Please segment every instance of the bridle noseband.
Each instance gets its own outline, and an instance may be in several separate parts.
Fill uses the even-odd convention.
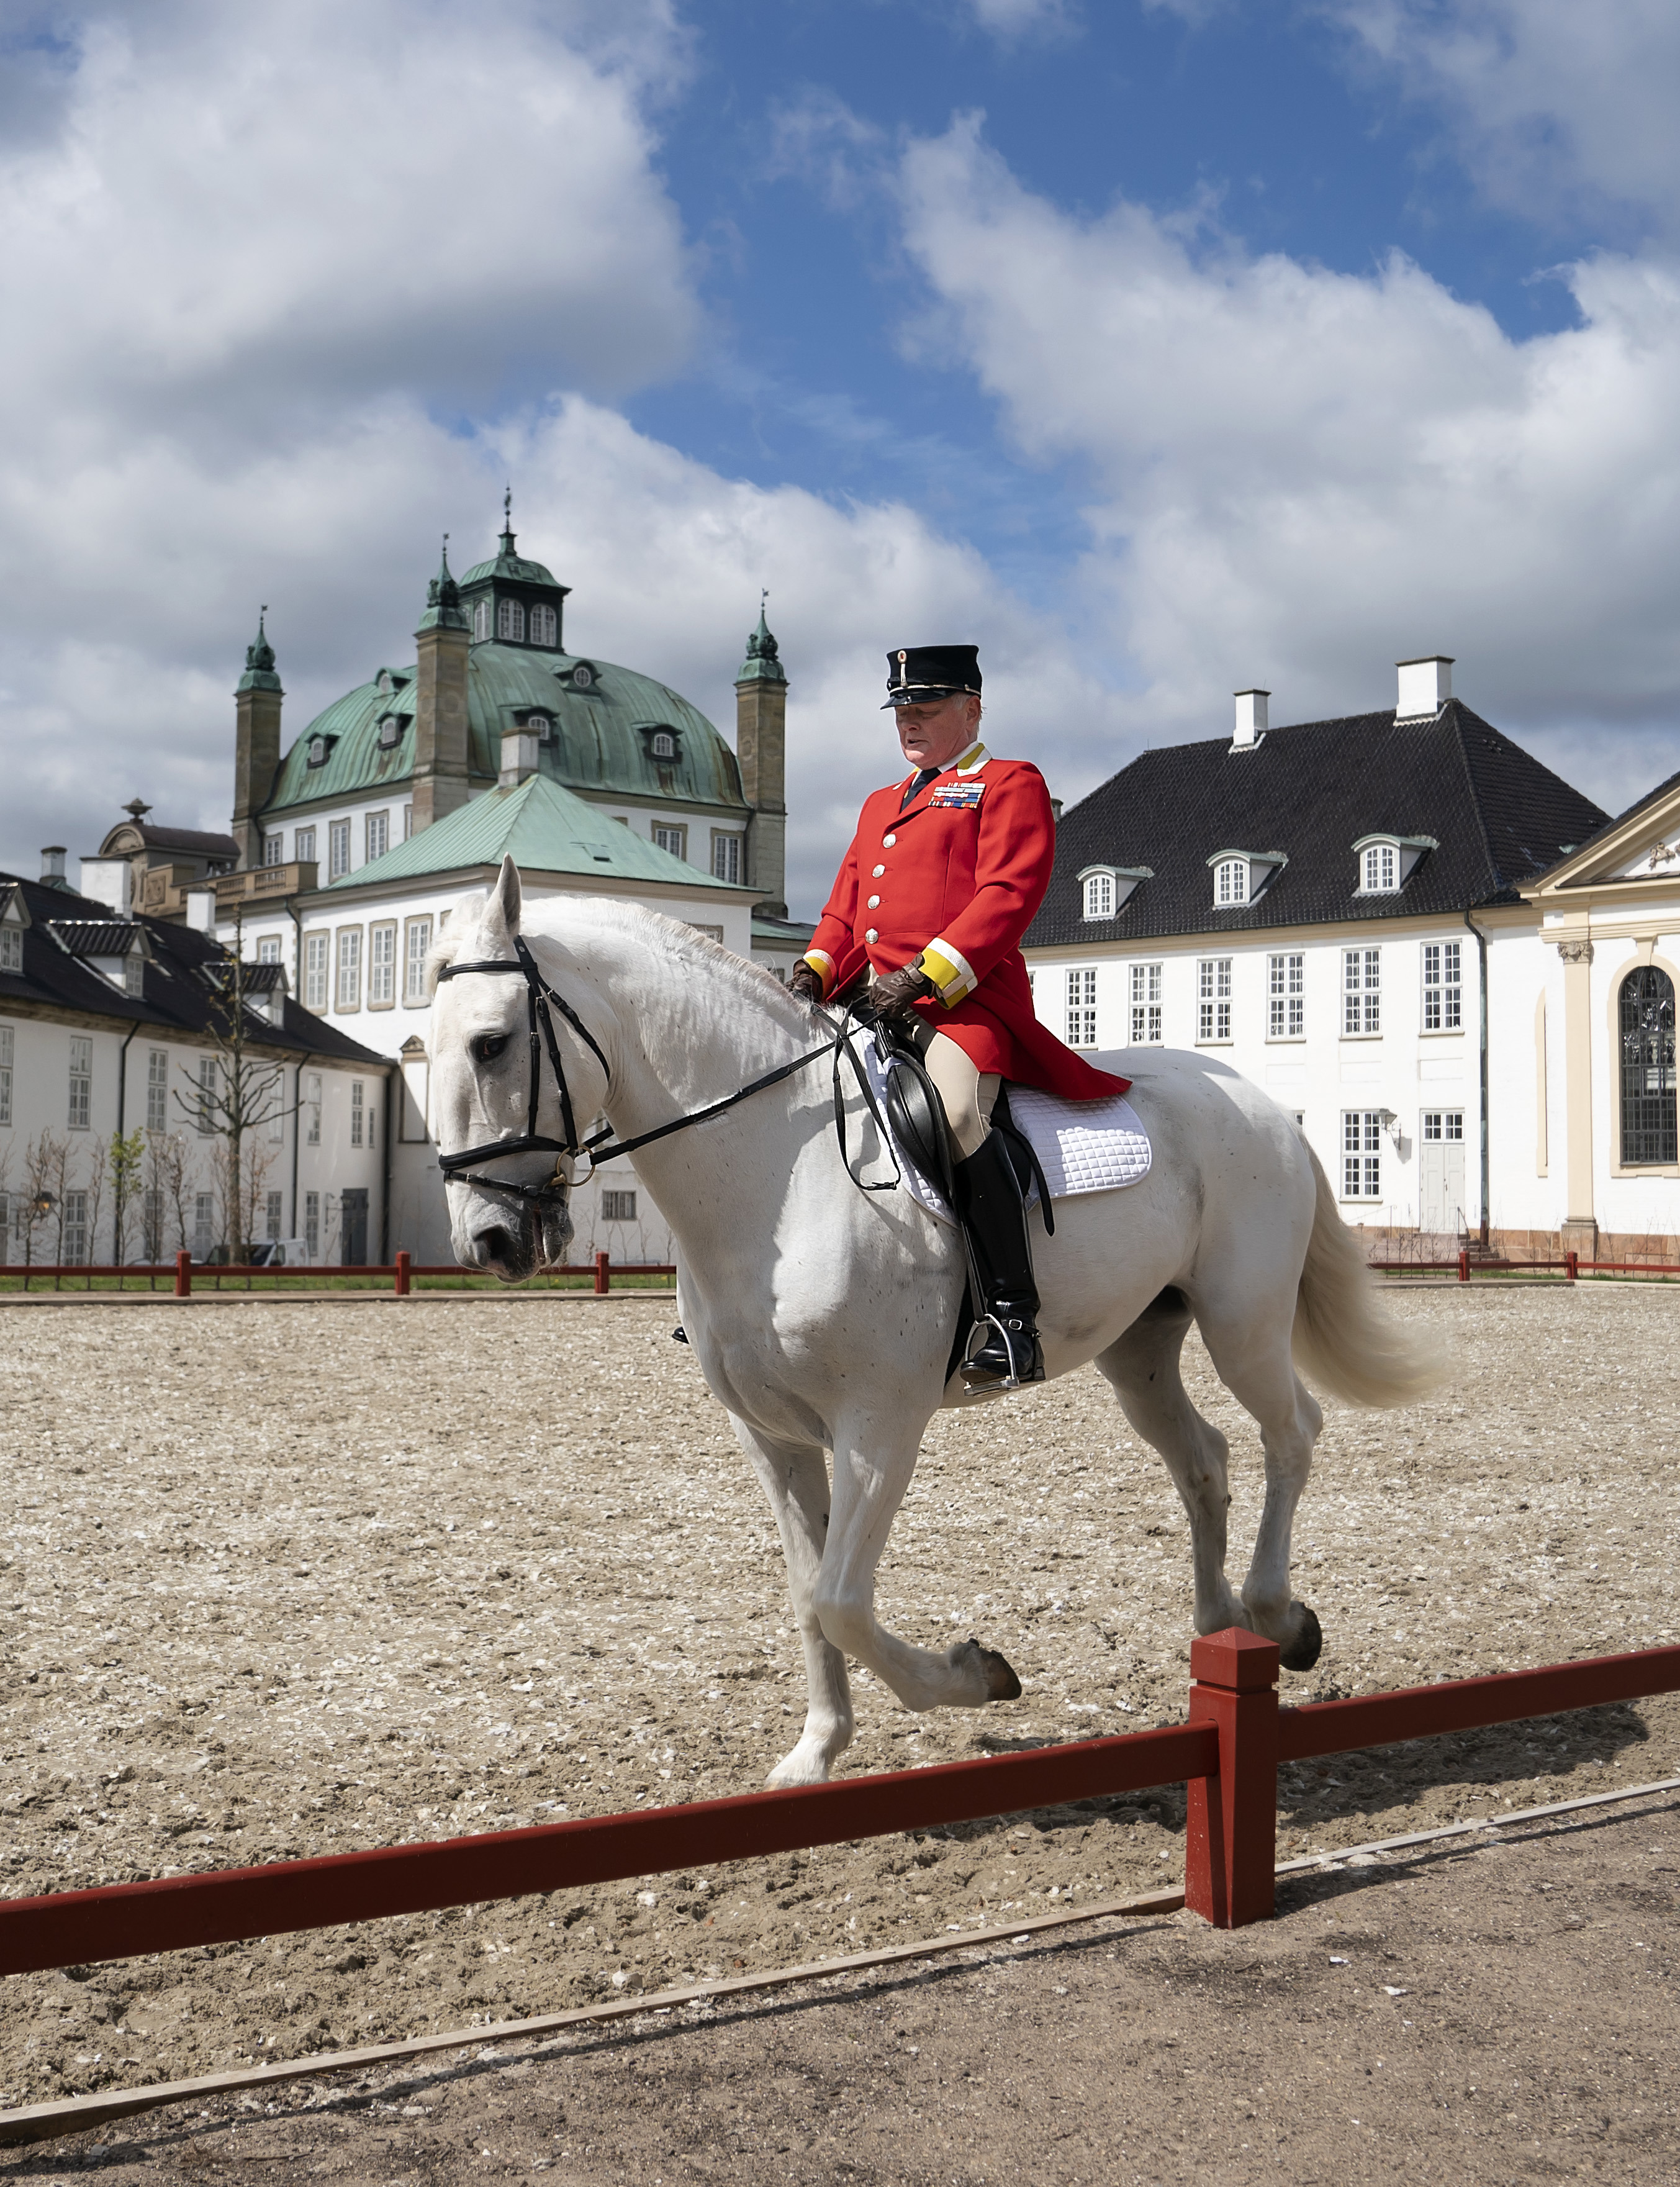
[[[521,975],[527,984],[530,1066],[530,1094],[525,1131],[437,1159],[447,1183],[466,1183],[520,1200],[537,1204],[564,1194],[572,1183],[561,1167],[565,1161],[588,1155],[592,1172],[608,1159],[630,1152],[720,1114],[753,1094],[789,1077],[831,1050],[828,1041],[717,1101],[629,1139],[615,1139],[610,1122],[585,1140],[579,1138],[570,1094],[550,1012],[556,1009],[597,1058],[610,1082],[610,1069],[601,1048],[571,1005],[543,979],[522,936],[512,937],[515,959],[451,964],[438,969],[438,981],[471,974]],[[552,1153],[557,1157],[553,1174],[538,1185],[526,1185],[472,1172],[474,1163],[531,1152]],[[545,1045],[555,1078],[565,1138],[558,1140],[538,1133],[542,1055]]]

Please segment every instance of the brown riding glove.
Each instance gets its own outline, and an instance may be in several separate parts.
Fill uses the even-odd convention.
[[[912,1006],[918,999],[934,995],[937,991],[932,980],[915,964],[910,964],[874,982],[868,993],[877,1014],[907,1033],[917,1024],[919,1015]]]
[[[823,999],[823,983],[821,973],[806,959],[801,959],[792,970],[788,983],[789,992],[797,998],[812,1005],[820,1004]]]

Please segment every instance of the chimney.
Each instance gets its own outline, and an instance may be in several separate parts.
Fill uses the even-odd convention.
[[[1230,750],[1234,751],[1255,749],[1267,733],[1269,691],[1255,687],[1236,692],[1233,736]]]
[[[1452,696],[1451,675],[1453,657],[1436,655],[1397,662],[1397,698],[1395,718],[1396,724],[1433,721]]]
[[[264,863],[259,814],[272,793],[281,756],[281,718],[284,694],[273,647],[266,638],[266,604],[260,611],[258,634],[247,650],[246,666],[236,687],[236,735],[235,779],[232,832],[239,848],[238,868],[242,870],[260,867]],[[143,813],[135,813],[137,826]]]
[[[537,772],[539,741],[538,731],[532,728],[519,726],[504,730],[501,739],[499,785],[514,787]]]
[[[42,851],[41,881],[46,885],[61,887],[65,885],[66,846],[44,846]]]
[[[762,908],[772,917],[785,919],[785,726],[788,684],[777,641],[767,627],[763,594],[758,626],[747,641],[746,655],[737,677],[737,753],[744,795],[750,810],[746,845],[748,884],[758,891]]]
[[[416,833],[468,802],[469,732],[468,690],[469,623],[460,604],[458,588],[447,565],[446,535],[440,572],[430,583],[427,610],[418,629],[413,829]]]

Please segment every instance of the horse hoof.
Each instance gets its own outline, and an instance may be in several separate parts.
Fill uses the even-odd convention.
[[[1311,1608],[1303,1603],[1291,1605],[1300,1612],[1300,1621],[1295,1638],[1281,1651],[1281,1667],[1292,1672],[1302,1673],[1312,1669],[1318,1661],[1323,1650],[1323,1638],[1319,1621]]]
[[[971,1639],[952,1650],[948,1659],[954,1666],[966,1660],[979,1668],[986,1684],[985,1702],[1014,1701],[1023,1693],[1020,1681],[1002,1653],[983,1647],[975,1638]]]

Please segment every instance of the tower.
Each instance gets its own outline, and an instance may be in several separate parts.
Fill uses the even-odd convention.
[[[461,605],[459,590],[447,564],[446,534],[439,574],[430,582],[427,608],[417,629],[418,665],[416,684],[413,826],[416,833],[468,802],[469,729],[467,664],[470,640],[468,618]]]
[[[266,604],[260,612],[258,634],[247,650],[245,669],[236,687],[236,733],[235,784],[232,827],[241,869],[258,866],[263,862],[260,814],[272,791],[281,756],[280,734],[284,689],[275,666],[275,653],[266,635]]]
[[[768,631],[764,609],[764,594],[757,627],[747,641],[746,655],[737,678],[737,754],[744,794],[752,812],[747,828],[747,880],[758,892],[761,907],[773,916],[785,919],[785,754],[787,678],[774,636]]]

